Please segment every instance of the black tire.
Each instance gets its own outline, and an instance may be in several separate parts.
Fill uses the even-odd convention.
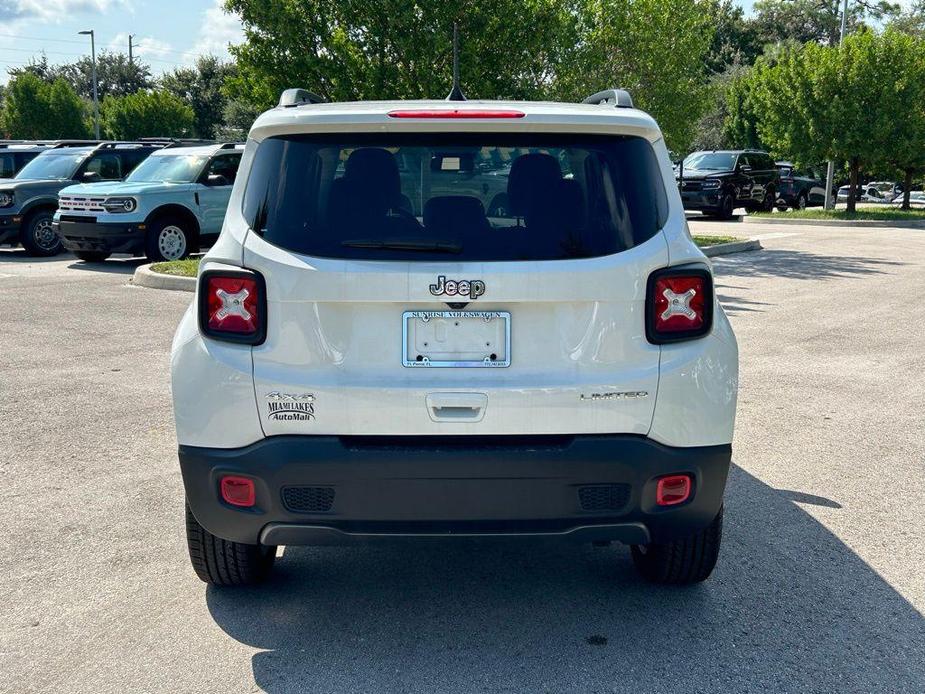
[[[678,585],[698,583],[709,577],[716,564],[721,544],[723,508],[708,526],[689,537],[660,544],[636,545],[631,547],[632,557],[637,570],[645,579],[653,583]]]
[[[22,245],[31,256],[48,257],[62,253],[63,247],[61,240],[51,226],[54,212],[50,210],[39,210],[29,215],[24,222],[20,235]]]
[[[734,215],[734,210],[735,208],[733,196],[727,192],[723,197],[717,216],[721,219],[726,220],[732,219]]]
[[[807,196],[805,192],[801,192],[798,196],[794,209],[799,210],[805,210],[808,206],[808,200]]]
[[[80,260],[86,262],[101,262],[106,260],[110,256],[110,252],[100,251],[74,251],[74,255]]]
[[[186,507],[186,530],[189,555],[194,571],[203,582],[218,586],[239,586],[256,584],[265,580],[269,575],[275,560],[276,546],[251,545],[224,540],[206,531],[194,517],[187,502]]]
[[[772,212],[776,202],[776,197],[774,189],[770,187],[766,192],[765,196],[760,206],[760,210],[764,212]]]
[[[187,222],[175,217],[162,217],[149,225],[145,241],[145,254],[153,262],[158,262],[182,259],[187,257],[194,248],[195,235]]]

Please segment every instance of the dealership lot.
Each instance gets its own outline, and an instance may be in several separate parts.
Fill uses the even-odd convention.
[[[271,584],[255,590],[206,590],[190,570],[182,530],[182,497],[168,387],[168,356],[173,330],[192,295],[128,286],[136,260],[84,266],[68,256],[42,261],[0,248],[0,469],[4,483],[2,568],[6,599],[0,634],[0,689],[15,692],[238,691],[610,692],[615,691],[925,691],[925,501],[920,494],[925,448],[922,326],[925,304],[916,297],[925,280],[925,231],[741,225],[697,221],[693,231],[759,235],[766,250],[717,259],[717,290],[738,335],[741,354],[740,400],[723,551],[714,576],[698,588],[652,588],[635,577],[627,549],[467,542],[378,547],[285,550]]]

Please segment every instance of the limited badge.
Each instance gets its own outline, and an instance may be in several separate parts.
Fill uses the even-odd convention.
[[[283,393],[274,390],[266,396],[269,420],[278,421],[310,421],[315,417],[314,405],[314,395],[310,393],[297,394]]]

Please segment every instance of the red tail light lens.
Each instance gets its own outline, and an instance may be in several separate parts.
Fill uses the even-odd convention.
[[[204,334],[216,339],[247,344],[260,344],[265,339],[266,319],[266,305],[265,286],[262,276],[257,273],[242,271],[205,271],[199,278],[199,316],[200,328]]]
[[[430,119],[489,119],[522,118],[526,115],[520,111],[504,109],[420,109],[418,110],[400,110],[390,111],[387,115],[391,118]]]
[[[647,337],[650,342],[657,344],[693,339],[707,334],[712,327],[713,301],[713,281],[710,273],[702,269],[681,269],[659,270],[650,276],[648,283],[646,321]]]
[[[658,480],[656,490],[656,504],[659,506],[670,506],[682,503],[688,499],[691,495],[692,483],[691,477],[685,474],[664,476]]]
[[[220,491],[223,500],[232,505],[242,507],[253,507],[256,502],[255,486],[252,479],[236,476],[223,476],[220,482]]]

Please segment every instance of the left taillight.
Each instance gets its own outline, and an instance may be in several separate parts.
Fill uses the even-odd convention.
[[[699,338],[710,332],[712,326],[714,297],[712,276],[709,271],[698,268],[661,269],[650,275],[647,287],[646,312],[646,338],[655,345]]]
[[[265,340],[267,312],[265,283],[261,274],[249,271],[207,270],[200,275],[198,296],[199,322],[201,333],[218,340],[253,345],[261,344]]]

